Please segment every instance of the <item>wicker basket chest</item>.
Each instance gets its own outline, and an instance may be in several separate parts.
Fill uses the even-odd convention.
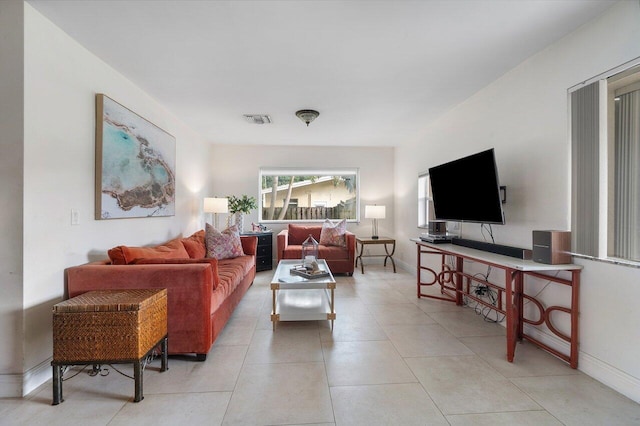
[[[62,365],[133,363],[136,386],[135,402],[142,400],[142,361],[158,344],[162,345],[162,371],[167,369],[167,289],[127,289],[125,290],[107,290],[91,291],[54,305],[53,310],[53,365],[54,406],[62,401]]]

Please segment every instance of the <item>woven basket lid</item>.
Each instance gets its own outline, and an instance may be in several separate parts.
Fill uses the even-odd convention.
[[[102,290],[90,291],[57,304],[53,306],[53,313],[74,312],[106,312],[129,311],[136,311],[141,310],[153,303],[158,299],[166,296],[166,289],[123,289],[121,290]]]

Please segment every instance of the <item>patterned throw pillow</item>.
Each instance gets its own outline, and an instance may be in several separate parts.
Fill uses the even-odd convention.
[[[211,225],[207,223],[205,231],[206,233],[205,239],[207,251],[207,257],[219,259],[233,258],[244,255],[240,238],[238,227],[234,225],[221,232],[216,229]]]
[[[322,227],[319,244],[323,245],[327,245],[338,246],[342,247],[346,246],[345,234],[346,230],[346,219],[342,220],[336,224],[334,224],[328,219],[326,219]]]

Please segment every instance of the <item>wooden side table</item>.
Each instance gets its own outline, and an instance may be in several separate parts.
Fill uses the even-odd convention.
[[[355,261],[356,269],[360,261],[361,273],[364,274],[364,264],[362,258],[365,257],[384,257],[384,265],[386,268],[387,262],[389,259],[393,267],[393,272],[396,273],[396,268],[393,256],[396,244],[395,239],[384,237],[379,237],[377,240],[370,237],[356,237],[356,244],[359,245],[359,251]],[[364,245],[376,245],[380,244],[384,245],[385,254],[371,254],[363,255]],[[389,252],[389,246],[391,246],[391,250]]]
[[[133,363],[135,387],[134,403],[143,400],[142,379],[143,362],[156,346],[160,345],[162,350],[161,361],[161,371],[167,371],[167,289],[131,289],[129,290],[105,290],[91,291],[54,305],[53,314],[53,406],[63,402],[62,384],[63,380],[63,365],[92,365],[126,363]]]

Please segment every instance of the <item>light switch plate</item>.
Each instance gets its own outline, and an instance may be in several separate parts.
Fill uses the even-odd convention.
[[[79,213],[77,209],[71,209],[71,225],[79,225]]]

